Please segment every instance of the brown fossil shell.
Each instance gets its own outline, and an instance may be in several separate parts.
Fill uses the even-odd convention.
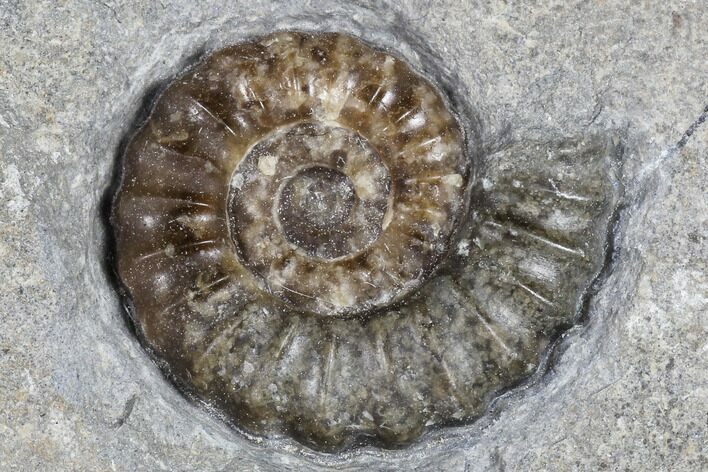
[[[114,201],[112,223],[116,236],[117,270],[132,305],[132,317],[144,343],[183,389],[212,406],[233,425],[255,434],[290,436],[316,449],[335,450],[370,441],[388,447],[410,443],[429,426],[466,421],[480,414],[496,392],[530,375],[554,332],[574,321],[583,293],[603,265],[605,233],[617,192],[610,171],[617,150],[599,137],[553,143],[522,143],[479,163],[472,181],[472,160],[466,155],[463,130],[438,90],[399,58],[345,34],[280,32],[216,51],[172,83],[158,100],[150,116],[131,141],[124,156],[122,180]]]

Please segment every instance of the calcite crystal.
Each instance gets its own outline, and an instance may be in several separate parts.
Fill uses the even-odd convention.
[[[533,373],[551,337],[576,320],[583,296],[604,263],[606,233],[618,190],[611,171],[619,150],[607,140],[595,136],[548,143],[520,143],[492,156],[476,156],[467,145],[466,134],[442,93],[398,57],[345,34],[280,32],[216,51],[169,85],[128,147],[111,219],[115,234],[117,271],[131,306],[130,313],[142,342],[184,392],[204,402],[240,430],[273,437],[288,436],[319,450],[333,451],[371,442],[388,448],[409,444],[428,427],[470,421],[482,412],[496,393]]]

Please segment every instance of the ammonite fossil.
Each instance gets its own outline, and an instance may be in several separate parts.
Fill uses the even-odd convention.
[[[232,425],[249,432],[273,437],[290,436],[314,448],[331,451],[369,442],[392,448],[414,441],[426,428],[469,421],[479,415],[497,392],[518,382],[533,372],[550,339],[576,319],[583,294],[603,265],[607,227],[617,194],[611,166],[618,149],[599,137],[544,143],[521,143],[488,157],[468,153],[464,130],[441,92],[398,57],[345,34],[280,32],[214,52],[168,86],[125,152],[122,178],[113,209],[118,274],[131,304],[131,315],[144,344],[182,390],[208,404]]]

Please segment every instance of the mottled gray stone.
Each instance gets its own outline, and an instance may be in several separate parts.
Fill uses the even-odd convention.
[[[708,26],[701,2],[615,2],[573,4],[511,5],[505,3],[410,1],[390,5],[382,2],[248,2],[225,5],[221,2],[26,2],[0,1],[0,242],[0,468],[12,470],[179,470],[302,469],[337,465],[351,469],[546,470],[699,470],[707,468],[707,330],[706,167],[707,125],[698,123],[708,96],[705,32]],[[595,131],[617,133],[625,146],[625,206],[620,218],[611,273],[589,305],[586,323],[560,339],[545,376],[502,399],[475,425],[429,433],[409,449],[389,453],[367,448],[345,456],[318,455],[286,442],[261,444],[242,438],[186,400],[160,375],[131,334],[106,269],[102,198],[108,186],[120,144],[141,109],[141,101],[152,86],[182,69],[188,58],[201,49],[228,44],[249,34],[288,27],[346,30],[400,50],[417,68],[430,69],[426,44],[463,87],[459,90],[481,112],[482,138],[490,151],[506,140],[552,139]]]

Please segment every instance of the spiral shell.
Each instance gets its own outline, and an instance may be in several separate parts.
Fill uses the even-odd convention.
[[[288,435],[317,449],[335,450],[371,440],[386,447],[410,443],[428,426],[468,420],[481,413],[494,393],[530,374],[551,335],[574,320],[582,294],[603,263],[605,228],[615,199],[607,168],[616,150],[599,138],[510,149],[475,170],[482,176],[473,182],[462,128],[437,89],[398,58],[344,34],[281,32],[217,51],[172,83],[158,100],[149,118],[128,145],[112,217],[117,246],[117,269],[132,304],[132,315],[143,342],[182,388],[217,409],[229,422],[253,434]],[[567,157],[583,156],[581,167]]]

